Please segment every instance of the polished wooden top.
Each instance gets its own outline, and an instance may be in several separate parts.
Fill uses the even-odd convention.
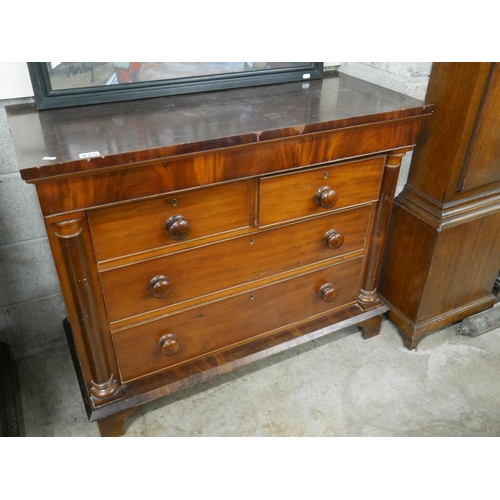
[[[139,100],[119,103],[102,104],[51,110],[37,111],[34,104],[11,106],[6,108],[17,159],[22,178],[28,181],[34,181],[53,176],[82,172],[117,165],[147,161],[226,147],[253,143],[352,126],[429,114],[434,106],[376,85],[335,72],[327,75],[321,80],[298,82]],[[84,158],[79,155],[91,153],[99,156]]]

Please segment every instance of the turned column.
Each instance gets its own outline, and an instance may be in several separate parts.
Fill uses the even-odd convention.
[[[105,333],[99,318],[99,309],[96,300],[93,280],[86,253],[82,222],[81,217],[53,224],[54,233],[58,240],[68,278],[79,328],[84,345],[91,377],[89,391],[94,404],[101,404],[119,395],[119,383],[112,372],[109,364],[103,339]]]
[[[385,165],[383,175],[379,200],[377,204],[372,227],[370,243],[366,256],[367,262],[364,272],[360,294],[358,298],[358,304],[364,309],[370,308],[379,302],[377,291],[377,286],[390,219],[390,215],[392,210],[399,172],[402,160],[407,150],[390,153],[388,154]]]

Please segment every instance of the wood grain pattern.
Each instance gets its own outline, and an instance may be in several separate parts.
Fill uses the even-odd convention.
[[[340,129],[404,119],[414,123],[432,111],[432,105],[426,105],[418,100],[346,75],[333,73],[318,81],[310,81],[304,89],[302,82],[232,90],[195,95],[148,99],[124,103],[81,107],[76,114],[73,109],[49,110],[38,113],[34,105],[12,106],[6,108],[21,175],[29,181],[67,174],[87,172],[123,165],[237,146],[258,143]],[[97,150],[101,156],[81,160],[78,154]],[[56,158],[52,160],[41,160],[48,157]]]
[[[98,422],[101,435],[122,435],[126,417],[140,404],[359,322],[366,338],[377,335],[386,306],[377,299],[376,284],[396,175],[387,175],[393,159],[414,146],[422,117],[431,113],[433,106],[341,74],[307,85],[283,85],[155,99],[109,105],[35,112],[29,105],[7,111],[22,177],[36,186],[71,324],[70,344],[89,419]],[[318,190],[332,180],[336,184],[317,202],[313,200]],[[361,283],[369,283],[370,300],[360,301]],[[81,159],[80,153],[98,151],[95,157]]]
[[[250,205],[249,187],[247,182],[236,182],[228,185],[175,193],[157,198],[88,212],[96,254],[99,261],[137,253],[154,248],[178,246],[178,242],[170,237],[165,227],[166,223],[172,216],[180,214],[189,222],[191,229],[188,239],[193,242],[202,237],[248,226],[250,215]]]
[[[259,335],[264,335],[274,330],[314,316],[356,300],[358,294],[362,257],[298,277],[234,296],[230,298],[173,315],[158,321],[149,322],[140,326],[126,329],[114,333],[114,340],[122,379],[124,383],[167,367],[175,365],[193,358],[201,357],[241,342],[246,342]],[[159,338],[168,333],[175,334],[181,347],[173,356],[164,356],[158,345]],[[333,302],[324,302],[318,293],[321,286],[328,282],[334,283],[339,293]]]
[[[362,308],[371,306],[378,301],[377,287],[388,230],[393,203],[400,167],[404,153],[397,153],[395,154],[389,154],[386,159],[380,190],[380,198],[376,206],[372,228],[371,243],[367,251],[367,256],[359,302]]]
[[[330,210],[334,210],[352,205],[377,201],[386,157],[377,157],[368,160],[332,165],[325,165],[320,168],[310,169],[294,173],[262,178],[260,182],[259,225],[265,226],[289,220],[299,219],[316,214],[323,214]],[[332,207],[326,209],[315,201],[315,195],[320,188],[326,185],[332,187],[337,194],[337,200]]]
[[[418,132],[418,122],[407,120],[382,123],[359,128],[355,127],[279,141],[232,148],[201,154],[186,155],[179,158],[166,159],[159,163],[148,162],[135,164],[117,165],[91,173],[51,178],[37,184],[37,191],[43,213],[46,216],[145,197],[277,172],[323,163],[393,150],[412,143]]]
[[[399,327],[406,346],[413,349],[426,335],[494,305],[493,288],[500,264],[498,245],[500,222],[500,176],[498,134],[500,123],[500,66],[496,63],[434,63],[429,84],[428,97],[436,103],[436,113],[424,123],[405,188],[396,199],[391,225],[391,236],[386,249],[379,287],[380,294],[391,309],[389,316]]]
[[[500,99],[500,65],[492,64],[489,75],[489,79],[486,85],[484,98],[478,114],[473,134],[461,174],[461,181],[458,187],[458,191],[468,191],[492,183],[500,184],[500,140],[500,114],[498,110]],[[475,168],[480,164],[483,168]]]
[[[419,134],[419,147],[416,147],[412,159],[412,164],[427,165],[426,167],[411,168],[408,177],[408,184],[442,204],[461,197],[457,190],[461,175],[462,167],[484,93],[484,87],[488,79],[491,63],[434,63],[426,97],[430,102],[439,103],[432,117],[424,123]]]
[[[52,228],[53,242],[57,240],[64,265],[64,269],[68,276],[68,283],[71,290],[72,304],[74,308],[73,314],[79,319],[78,323],[81,329],[81,339],[84,346],[83,350],[89,365],[88,390],[96,406],[120,396],[120,387],[114,371],[114,356],[110,353],[109,336],[109,329],[107,323],[103,318],[102,297],[96,276],[95,269],[91,264],[88,231],[86,220],[77,218],[54,224]]]
[[[89,418],[91,422],[97,422],[114,414],[118,414],[129,409],[210,379],[217,376],[259,361],[273,355],[296,347],[308,342],[339,331],[346,328],[368,320],[372,317],[381,315],[387,311],[388,307],[382,304],[376,308],[362,312],[357,304],[329,312],[305,322],[279,330],[267,336],[258,338],[246,344],[238,345],[218,353],[164,370],[151,377],[142,378],[133,383],[123,386],[124,396],[121,400],[111,402],[104,408],[96,408],[90,413]],[[83,394],[84,400],[88,401],[88,394]]]
[[[101,272],[101,279],[110,320],[114,321],[152,310],[161,309],[194,298],[222,290],[230,290],[239,285],[275,276],[288,271],[363,249],[367,238],[367,230],[371,207],[366,206],[311,220],[220,242]],[[150,280],[157,275],[167,275],[173,290],[166,298],[159,300],[152,295],[148,287]],[[336,229],[344,235],[344,243],[337,249],[330,249],[323,240],[325,234],[332,229]]]

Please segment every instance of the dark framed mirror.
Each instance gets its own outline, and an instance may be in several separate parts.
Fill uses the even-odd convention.
[[[40,110],[164,96],[297,81],[304,81],[321,78],[323,74],[323,63],[313,62],[134,62],[29,62],[28,67],[33,87],[37,108]]]

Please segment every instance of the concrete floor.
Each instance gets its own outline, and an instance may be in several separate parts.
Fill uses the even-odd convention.
[[[424,338],[416,351],[408,351],[403,345],[394,325],[385,318],[380,336],[364,341],[357,326],[350,328],[142,406],[126,420],[126,436],[324,436],[363,437],[372,436],[500,436],[499,410],[500,406],[500,328],[474,338],[458,336],[456,325]],[[27,436],[99,436],[97,424],[88,422],[67,346],[63,346],[18,360],[25,432]]]

